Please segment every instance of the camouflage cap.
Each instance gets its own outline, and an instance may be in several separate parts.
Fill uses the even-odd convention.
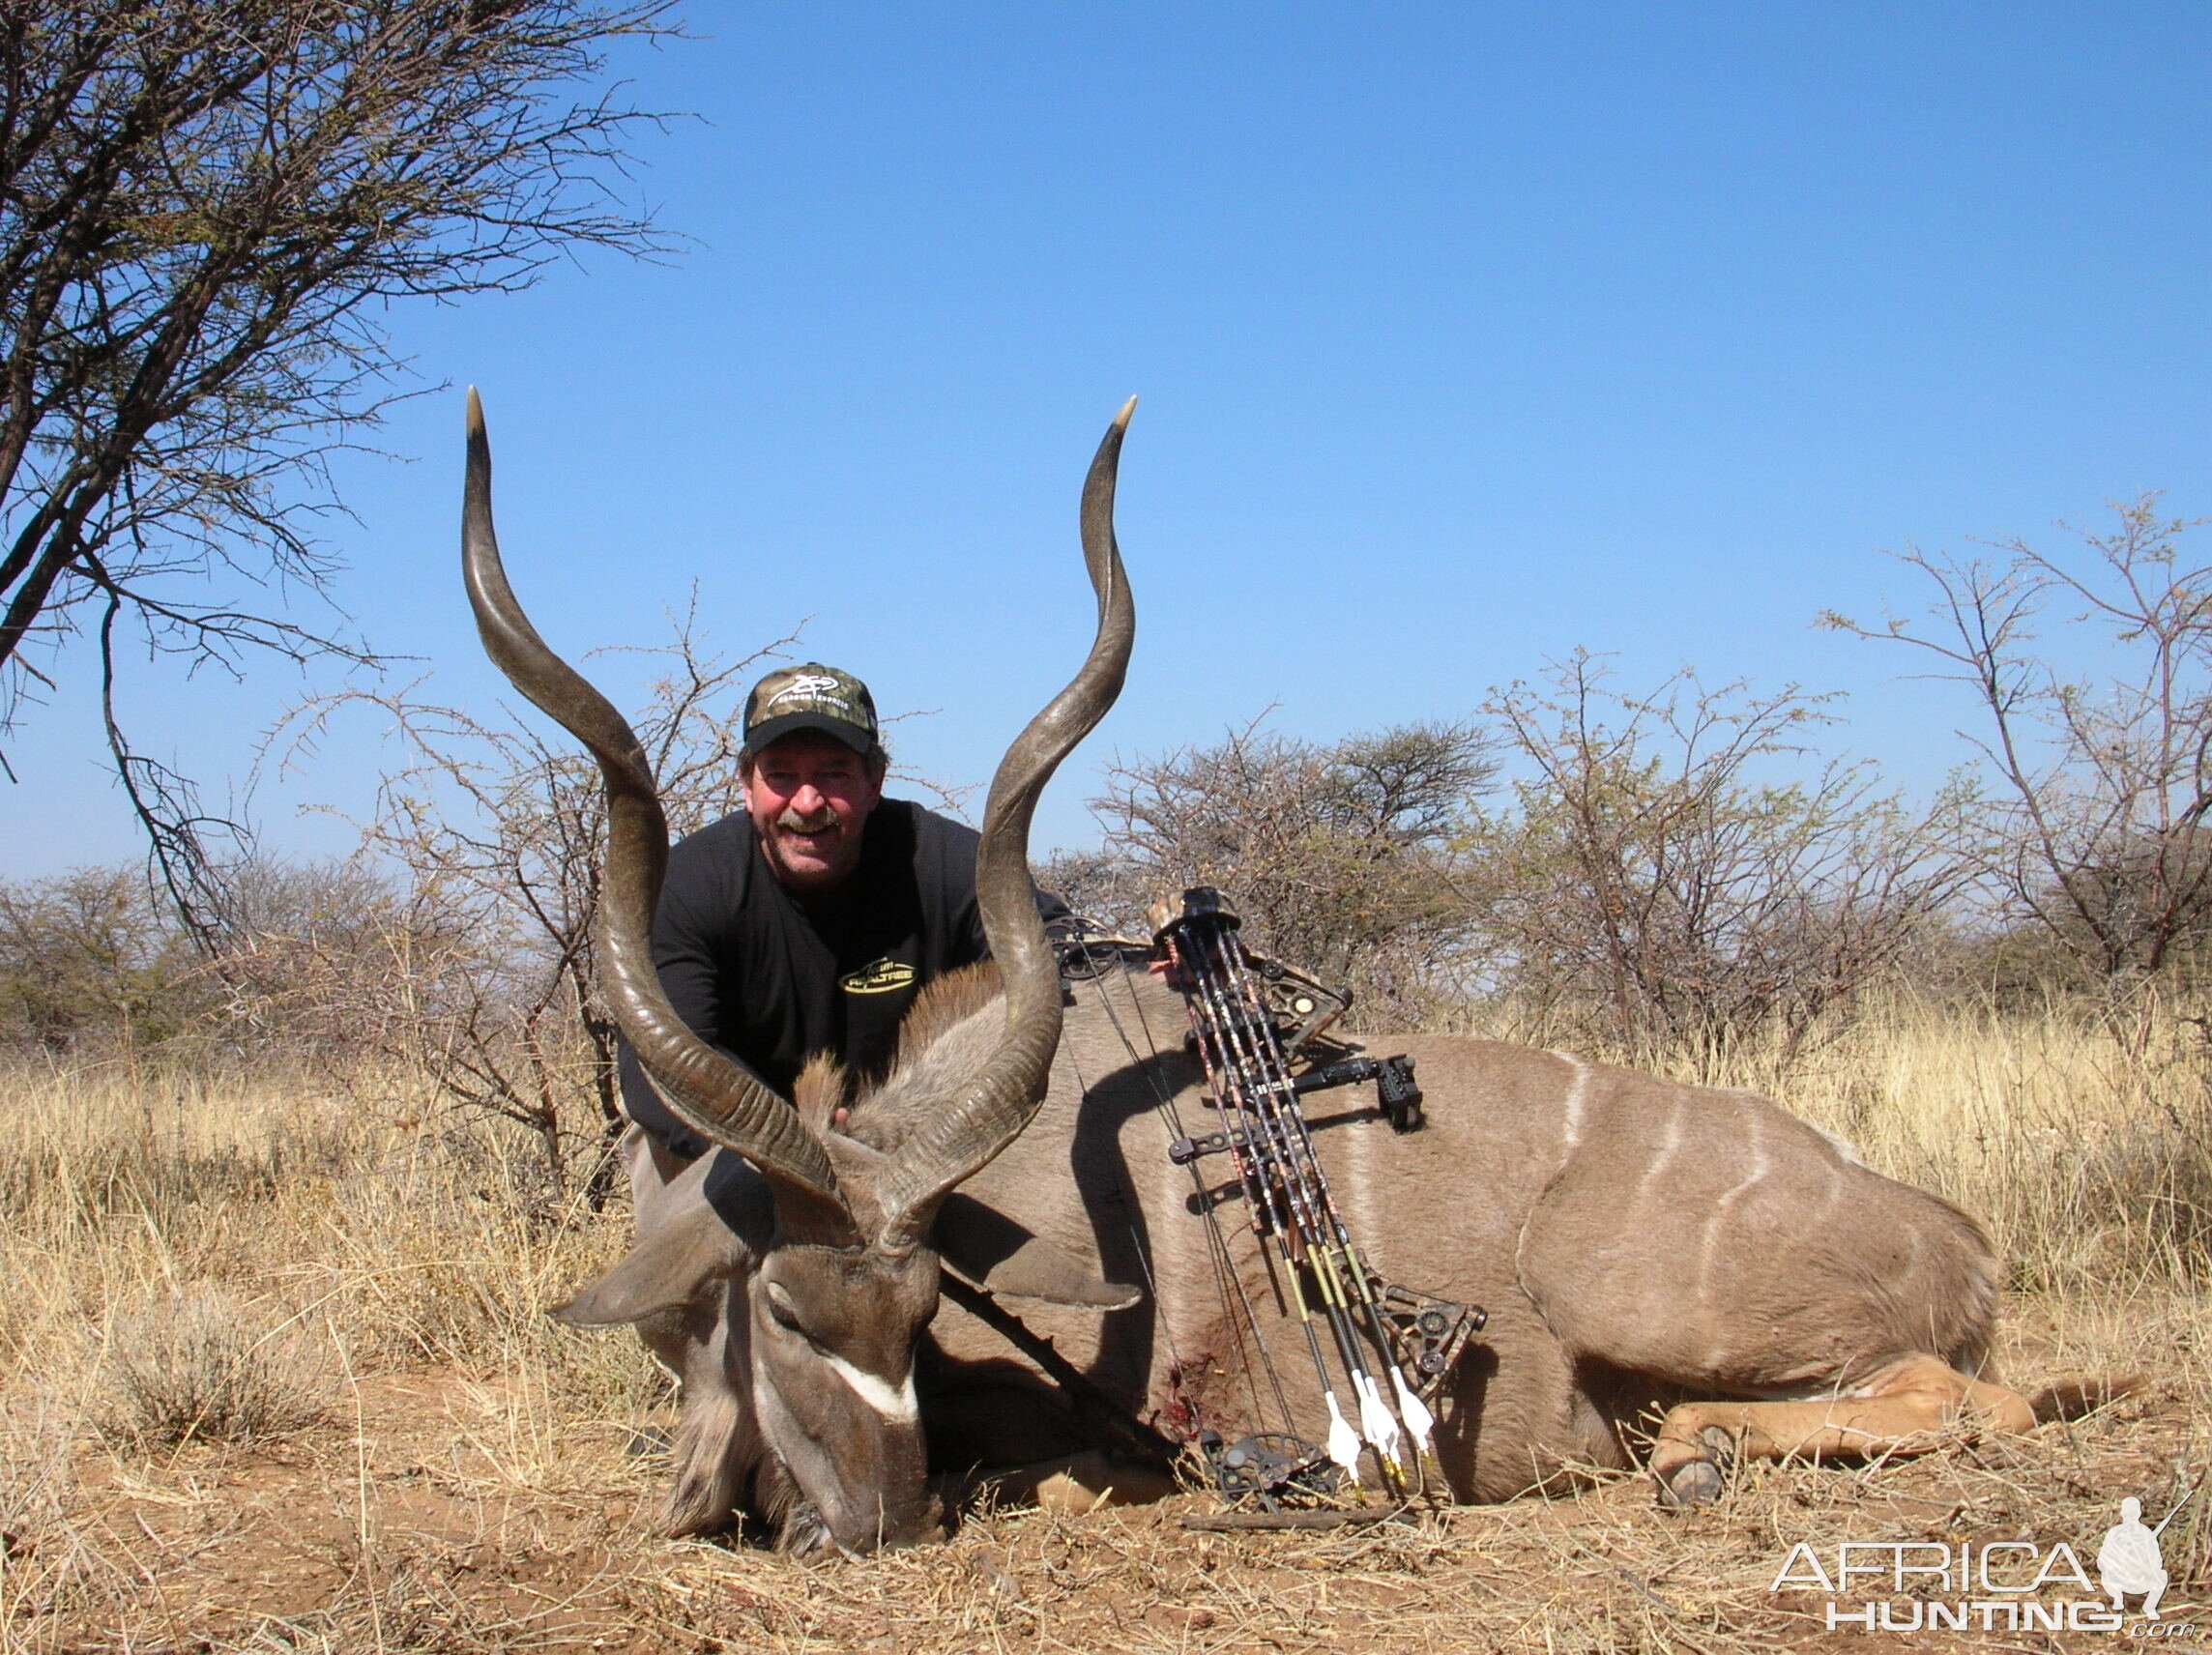
[[[753,687],[745,706],[743,750],[756,755],[787,734],[803,729],[822,730],[864,756],[879,740],[877,717],[871,694],[861,681],[832,667],[811,662],[771,671]]]

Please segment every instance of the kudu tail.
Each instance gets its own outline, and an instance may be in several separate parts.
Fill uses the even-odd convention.
[[[2140,1373],[2100,1378],[2072,1378],[2054,1380],[2033,1393],[2028,1400],[2038,1424],[2076,1420],[2143,1389],[2148,1381]]]

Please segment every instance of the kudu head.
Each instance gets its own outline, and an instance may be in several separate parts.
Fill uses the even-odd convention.
[[[659,1094],[683,1122],[758,1169],[767,1205],[729,1276],[723,1336],[733,1379],[748,1391],[769,1478],[788,1477],[764,1502],[786,1508],[786,1539],[859,1552],[929,1538],[938,1531],[914,1382],[915,1350],[937,1306],[940,1262],[931,1234],[950,1193],[1021,1133],[1041,1102],[1060,1031],[1062,1003],[1058,973],[1033,901],[1026,856],[1032,811],[1047,779],[1119,695],[1130,653],[1135,621],[1112,522],[1118,454],[1134,398],[1119,412],[1100,444],[1082,491],[1081,541],[1098,610],[1095,639],[1078,675],[1019,734],[1000,763],[988,797],[977,861],[977,902],[1003,990],[933,1061],[902,1063],[882,1095],[856,1104],[850,1131],[832,1128],[827,1107],[797,1108],[683,1025],[659,989],[648,939],[669,850],[666,823],[643,748],[623,715],[543,643],[516,601],[501,565],[492,522],[489,448],[476,392],[470,392],[463,537],[464,577],[486,652],[519,690],[588,747],[604,775],[609,833],[599,936],[604,991],[619,1024]]]

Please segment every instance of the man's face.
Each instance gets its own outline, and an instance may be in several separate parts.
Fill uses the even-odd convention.
[[[823,732],[802,729],[773,742],[757,757],[742,792],[764,856],[778,881],[797,893],[818,893],[834,887],[852,875],[860,857],[864,821],[881,797],[881,779],[871,778],[862,756]]]

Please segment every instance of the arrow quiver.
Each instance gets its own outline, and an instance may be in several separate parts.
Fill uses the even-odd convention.
[[[1333,1493],[1336,1480],[1318,1477],[1316,1467],[1328,1466],[1355,1485],[1379,1485],[1395,1498],[1417,1492],[1429,1482],[1435,1418],[1429,1405],[1486,1315],[1480,1308],[1435,1298],[1385,1280],[1367,1263],[1330,1192],[1300,1100],[1306,1093],[1373,1080],[1382,1116],[1400,1133],[1420,1128],[1421,1098],[1410,1058],[1371,1058],[1322,1040],[1323,1031],[1350,1006],[1350,995],[1243,948],[1238,915],[1212,886],[1186,890],[1179,913],[1163,904],[1154,910],[1155,941],[1189,1014],[1189,1044],[1201,1060],[1221,1130],[1177,1138],[1169,1154],[1179,1165],[1212,1154],[1230,1155],[1281,1310],[1299,1321],[1329,1419],[1322,1445],[1273,1432],[1229,1445],[1208,1432],[1200,1441],[1218,1487],[1233,1499],[1254,1494],[1271,1511],[1282,1498]]]

